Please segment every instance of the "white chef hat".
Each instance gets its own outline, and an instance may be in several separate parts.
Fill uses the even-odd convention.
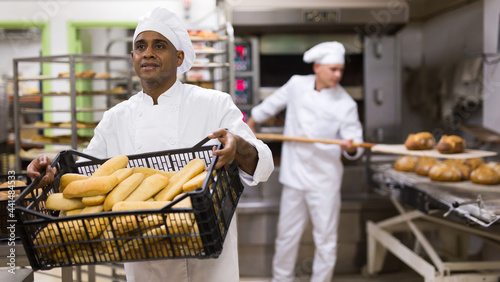
[[[314,62],[320,64],[345,64],[344,54],[345,56],[345,49],[343,45],[336,41],[332,42],[327,42],[321,43],[313,47],[304,53],[303,59],[305,63],[310,63]]]
[[[140,19],[133,35],[133,41],[134,43],[136,38],[141,32],[148,31],[154,31],[160,33],[172,43],[177,50],[182,50],[184,53],[184,60],[181,66],[177,68],[177,74],[181,74],[187,71],[191,68],[196,57],[193,46],[188,33],[187,28],[183,22],[173,13],[167,9],[162,7],[157,7],[147,15]]]

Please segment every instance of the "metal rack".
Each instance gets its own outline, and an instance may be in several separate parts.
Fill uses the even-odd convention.
[[[77,96],[89,96],[89,97],[105,95],[108,99],[113,96],[121,96],[130,97],[132,89],[132,84],[131,67],[126,70],[126,75],[120,75],[119,77],[101,78],[85,78],[76,76],[77,64],[92,64],[98,62],[123,61],[130,65],[130,58],[126,56],[77,55],[62,55],[58,56],[35,57],[29,58],[18,58],[13,60],[14,70],[14,76],[13,80],[14,84],[14,121],[15,149],[16,155],[15,166],[17,171],[21,171],[21,160],[20,151],[22,146],[32,146],[37,147],[49,145],[61,145],[75,149],[86,144],[78,141],[77,130],[83,129],[77,126],[77,112],[88,112],[103,111],[107,109],[83,108],[77,108]],[[71,126],[62,128],[71,130],[71,143],[37,142],[30,142],[25,140],[21,140],[21,130],[30,128],[42,130],[47,129],[53,129],[58,127],[25,125],[21,118],[23,114],[42,114],[46,112],[61,112],[70,113],[70,120]],[[44,93],[42,88],[39,94],[29,95],[29,97],[69,97],[69,110],[49,111],[41,109],[31,109],[22,107],[20,103],[20,98],[22,95],[19,88],[19,83],[23,81],[47,81],[45,80],[55,81],[53,80],[68,81],[68,91],[64,93]],[[19,65],[26,63],[34,63],[67,64],[69,67],[69,76],[65,77],[51,76],[19,77]],[[85,81],[89,82],[98,81],[104,81],[108,90],[112,82],[125,82],[127,86],[125,90],[119,93],[107,91],[90,91],[87,93],[81,93],[77,91],[77,81]]]
[[[500,217],[497,200],[500,193],[497,187],[478,186],[472,183],[432,183],[426,177],[395,171],[390,164],[372,164],[370,168],[372,175],[371,179],[379,192],[389,196],[400,215],[376,223],[369,221],[367,225],[368,250],[367,259],[367,265],[364,270],[366,275],[374,275],[381,270],[387,252],[391,253],[422,276],[425,282],[450,281],[497,281],[500,276],[500,261],[484,260],[471,262],[468,258],[467,249],[470,236],[474,236],[489,246],[500,247],[500,238],[498,231]],[[400,242],[395,234],[403,232],[410,233],[415,237],[415,245],[413,249]],[[425,234],[436,234],[440,241],[440,245],[428,238]]]

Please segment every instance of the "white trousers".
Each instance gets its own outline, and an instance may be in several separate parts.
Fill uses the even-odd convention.
[[[295,274],[294,271],[301,238],[308,222],[308,216],[310,216],[313,226],[313,237],[316,249],[315,250],[312,271],[311,282],[328,282],[332,280],[333,272],[336,261],[337,243],[337,233],[341,202],[339,189],[325,190],[300,190],[286,186],[283,186],[278,225],[277,236],[275,244],[275,254],[273,260],[273,282],[293,282]]]

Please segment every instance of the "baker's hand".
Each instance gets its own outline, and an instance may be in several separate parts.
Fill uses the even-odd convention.
[[[356,147],[352,146],[353,142],[353,140],[351,139],[342,139],[340,142],[340,146],[342,150],[347,152],[347,153],[352,155],[356,153],[357,149]]]
[[[249,118],[248,118],[247,122],[246,122],[250,129],[255,133],[256,131],[256,124],[255,120],[251,117]]]
[[[39,187],[42,187],[53,182],[56,172],[57,174],[57,169],[50,166],[51,159],[45,155],[41,155],[30,163],[27,168],[27,174],[30,179],[33,180],[40,176],[43,171],[45,171],[45,175],[40,182]]]
[[[207,136],[211,139],[217,138],[224,147],[218,151],[214,145],[213,155],[218,156],[218,160],[215,166],[215,169],[218,169],[225,165],[232,163],[235,159],[238,144],[237,143],[237,136],[225,129],[219,129]]]

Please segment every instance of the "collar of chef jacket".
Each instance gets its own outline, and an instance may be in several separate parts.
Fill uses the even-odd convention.
[[[148,95],[141,91],[139,99],[140,101],[135,121],[135,135],[134,133],[135,152],[140,153],[173,149],[180,148],[179,141],[179,109],[182,93],[182,84],[177,79],[173,86],[158,97],[158,104],[153,106],[153,99]]]

